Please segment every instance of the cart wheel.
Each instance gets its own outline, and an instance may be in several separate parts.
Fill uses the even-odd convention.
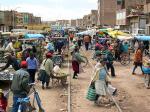
[[[125,66],[130,64],[130,56],[126,55],[128,56],[124,55],[126,56],[122,56],[121,59],[120,63],[123,65],[125,65]]]
[[[145,80],[145,85],[147,89],[150,89],[150,75],[148,74],[146,74],[145,77],[144,82]]]
[[[65,77],[61,79],[61,83],[63,87],[64,86],[66,85],[67,77]]]

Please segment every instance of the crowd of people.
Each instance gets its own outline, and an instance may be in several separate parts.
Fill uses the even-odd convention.
[[[50,82],[51,74],[55,74],[56,71],[58,76],[58,69],[61,70],[61,69],[58,65],[54,65],[54,63],[52,59],[54,54],[55,53],[61,55],[63,47],[67,47],[65,45],[67,41],[66,39],[57,38],[59,39],[49,38],[50,37],[40,40],[42,41],[40,45],[39,40],[30,40],[26,42],[21,42],[14,39],[10,39],[10,41],[5,47],[3,46],[4,53],[4,57],[6,60],[6,65],[1,68],[0,70],[1,72],[7,69],[8,69],[11,65],[14,70],[15,71],[11,86],[11,88],[10,88],[13,94],[13,101],[12,112],[17,112],[18,110],[19,104],[18,99],[21,98],[26,98],[28,95],[31,87],[30,86],[31,83],[35,83],[41,81],[42,85],[42,89],[50,89]],[[4,112],[6,112],[7,102],[7,101],[1,89],[0,94],[0,108],[3,109]],[[66,75],[65,72],[60,72],[61,75]],[[40,48],[40,50],[38,50],[38,45]],[[38,55],[42,56],[40,57],[36,56]],[[57,70],[55,69],[56,70],[53,69],[57,67]],[[41,63],[40,60],[40,59],[42,59]],[[18,55],[19,52],[19,57]]]
[[[96,34],[93,37],[89,35],[80,36],[76,37],[73,33],[69,33],[71,34],[68,34],[65,40],[61,39],[55,39],[49,38],[43,39],[40,45],[40,49],[39,51],[37,46],[39,43],[37,44],[38,41],[29,42],[32,43],[31,47],[27,48],[27,43],[25,42],[20,42],[16,40],[12,39],[7,45],[3,45],[5,46],[5,50],[6,52],[4,56],[7,60],[6,66],[2,67],[0,71],[5,71],[3,70],[7,69],[11,64],[13,68],[16,71],[13,79],[11,87],[11,91],[13,92],[13,105],[12,112],[17,112],[17,111],[19,104],[17,101],[20,98],[26,98],[30,90],[30,86],[29,85],[30,83],[34,83],[40,81],[42,82],[42,89],[50,89],[50,82],[51,74],[54,74],[56,68],[61,69],[58,65],[54,65],[53,58],[52,60],[54,53],[58,52],[57,53],[61,55],[63,47],[67,46],[67,47],[71,47],[70,48],[72,59],[73,79],[78,79],[78,76],[81,70],[81,63],[85,63],[84,59],[83,59],[80,51],[81,47],[81,46],[85,45],[85,52],[87,52],[93,48],[94,46],[94,53],[92,59],[97,59],[97,64],[96,64],[93,77],[90,83],[90,87],[94,88],[96,91],[95,99],[94,100],[96,104],[99,104],[98,100],[100,96],[103,97],[107,95],[108,93],[108,87],[110,92],[111,89],[114,96],[117,90],[117,89],[111,86],[111,83],[109,79],[111,77],[116,77],[116,73],[114,65],[114,61],[120,61],[122,55],[130,54],[129,49],[130,45],[128,41],[123,41],[119,40],[111,41],[109,35],[105,35],[104,39],[99,39]],[[142,67],[143,57],[143,48],[141,44],[140,43],[137,49],[135,49],[134,62],[135,67],[134,68],[132,74],[134,75],[137,67],[140,66],[143,74],[144,74]],[[1,89],[0,91],[0,107],[3,108],[4,112],[6,111],[7,101]],[[38,55],[40,54],[42,60],[40,63]],[[20,58],[19,59],[16,52],[20,53],[21,52]],[[36,76],[36,75],[38,71],[39,76]],[[70,46],[67,45],[69,45],[69,39],[70,41]],[[23,54],[23,51],[27,51],[25,52]],[[109,74],[109,70],[111,70],[110,72]]]
[[[77,75],[78,73],[79,75],[81,66],[80,65],[80,64],[85,62],[84,61],[82,58],[80,50],[81,46],[85,45],[85,51],[91,50],[91,49],[94,45],[94,53],[92,59],[97,59],[97,64],[96,64],[93,77],[90,83],[90,86],[88,99],[91,100],[91,95],[95,94],[95,96],[93,100],[92,98],[92,102],[94,99],[95,104],[99,105],[100,103],[100,101],[98,99],[106,97],[110,94],[115,95],[117,91],[117,89],[111,85],[110,78],[111,77],[116,77],[116,74],[114,65],[114,61],[121,61],[122,56],[133,56],[133,61],[134,66],[133,68],[132,75],[136,75],[135,71],[138,66],[141,68],[142,74],[144,74],[143,67],[142,69],[143,63],[143,56],[144,52],[142,52],[146,49],[149,50],[149,46],[148,42],[142,42],[135,40],[130,41],[124,40],[125,41],[117,39],[113,41],[106,35],[106,36],[102,38],[98,38],[95,34],[92,38],[90,35],[82,35],[84,36],[80,36],[77,38],[73,38],[72,41],[73,46],[74,50],[72,54],[72,64],[74,73],[73,78],[75,79],[79,76]],[[134,55],[131,54],[131,48],[134,52]],[[89,93],[93,90],[91,89],[95,90],[95,93]],[[109,69],[111,70],[109,76]],[[128,58],[129,59],[132,57]]]

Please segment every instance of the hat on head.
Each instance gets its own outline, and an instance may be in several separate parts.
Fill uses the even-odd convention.
[[[22,61],[20,65],[22,69],[23,68],[27,68],[27,62],[26,61]]]
[[[47,53],[46,56],[46,58],[51,58],[52,57],[52,53]]]

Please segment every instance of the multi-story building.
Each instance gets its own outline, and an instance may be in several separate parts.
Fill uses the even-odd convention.
[[[71,21],[69,22],[71,27],[76,27],[76,20],[75,19],[71,19],[73,20],[69,20]]]
[[[94,27],[92,26],[97,26],[98,18],[98,11],[96,10],[91,10],[91,19],[90,17],[91,21],[91,26]]]
[[[132,7],[136,7],[137,5],[141,5],[145,3],[145,0],[117,0],[121,2],[121,8],[124,9],[124,8],[127,9]]]
[[[3,31],[11,31],[11,30],[16,24],[16,19],[14,15],[15,11],[0,11],[0,30]]]
[[[144,8],[144,12],[147,16],[147,20],[146,29],[146,34],[149,35],[150,35],[150,0],[146,0],[145,3]]]
[[[15,13],[16,21],[16,28],[22,29],[23,27],[24,29],[23,20],[23,14],[18,12]]]
[[[121,5],[116,12],[116,25],[120,26],[120,29],[126,30],[130,30],[131,33],[136,33],[134,32],[138,29],[144,29],[146,24],[146,18],[144,14],[143,13],[143,6],[145,2],[145,0],[118,0],[117,3],[119,3]]]
[[[64,27],[67,27],[69,23],[69,20],[57,20],[58,24]]]
[[[4,11],[0,11],[0,31],[4,31],[5,20],[4,17]]]
[[[23,17],[23,24],[25,25],[29,24],[29,17],[28,13],[22,13]]]
[[[116,0],[98,0],[98,25],[105,26],[105,25],[110,26],[115,26],[116,24],[116,14],[117,4]]]
[[[88,27],[88,15],[84,15],[83,18],[83,27],[86,28]]]
[[[76,26],[79,28],[83,28],[83,19],[77,19],[76,22]]]
[[[34,24],[41,24],[41,17],[33,17],[34,19]]]

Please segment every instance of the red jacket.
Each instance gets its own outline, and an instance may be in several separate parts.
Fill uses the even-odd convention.
[[[4,110],[6,112],[7,103],[7,99],[4,97],[5,98],[0,98],[0,108]]]

